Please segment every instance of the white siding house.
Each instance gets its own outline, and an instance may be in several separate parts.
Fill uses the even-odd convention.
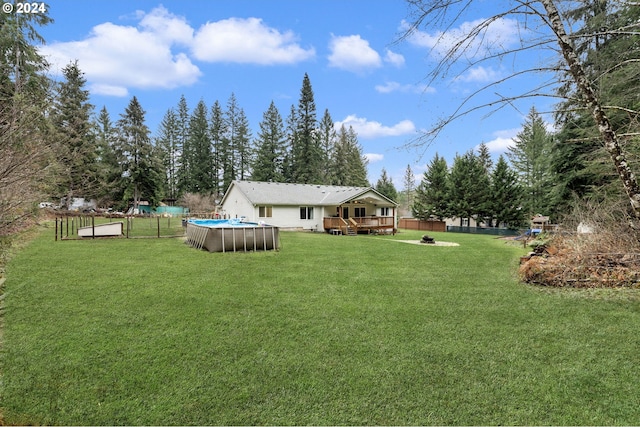
[[[394,229],[396,225],[397,203],[389,199],[371,187],[355,187],[249,181],[232,181],[223,198],[218,213],[227,218],[243,218],[252,222],[263,222],[287,229],[326,231],[345,231],[349,228],[356,232],[362,232],[383,229]]]

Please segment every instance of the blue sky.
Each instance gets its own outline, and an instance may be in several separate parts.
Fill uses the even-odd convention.
[[[406,3],[399,0],[245,0],[179,1],[119,0],[101,1],[51,0],[48,11],[55,23],[40,29],[48,44],[41,49],[52,65],[52,77],[59,77],[59,69],[75,59],[84,73],[96,112],[105,105],[115,121],[135,94],[146,111],[147,123],[154,134],[165,112],[176,105],[183,93],[191,109],[202,99],[210,107],[217,99],[224,108],[232,92],[248,117],[254,136],[270,103],[274,101],[284,120],[292,105],[297,105],[304,74],[308,72],[314,92],[319,120],[327,108],[335,123],[354,126],[369,162],[368,178],[374,185],[384,167],[398,189],[402,189],[405,170],[410,164],[418,181],[436,151],[451,164],[456,153],[463,153],[484,141],[496,158],[516,134],[532,104],[541,112],[549,111],[552,103],[547,99],[527,99],[487,117],[488,110],[475,112],[453,123],[430,146],[417,149],[402,148],[445,114],[452,112],[468,94],[493,81],[499,80],[514,69],[541,60],[534,52],[501,61],[485,62],[468,67],[468,63],[459,64],[458,73],[428,84],[427,75],[436,64],[443,49],[456,37],[463,34],[468,23],[461,23],[444,34],[434,29],[422,32],[407,40],[396,43],[410,14]],[[497,22],[484,38],[487,45],[515,46],[523,34],[515,22],[506,19]],[[499,0],[477,0],[468,22],[491,15]],[[508,93],[536,83],[525,78],[509,82],[502,90]],[[481,46],[473,50],[480,56],[484,50]],[[481,95],[474,104],[487,101]]]

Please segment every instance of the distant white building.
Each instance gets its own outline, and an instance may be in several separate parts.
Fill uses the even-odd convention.
[[[287,229],[342,232],[366,232],[395,229],[396,225],[398,204],[371,187],[357,187],[248,181],[232,181],[223,198],[218,213],[223,216],[233,218],[244,218],[248,221],[255,222],[261,221]]]
[[[92,199],[87,199],[80,197],[76,197],[71,199],[71,203],[68,204],[67,209],[73,211],[80,211],[93,209],[97,209],[97,204],[96,200]],[[63,199],[61,204],[65,206],[66,199]]]

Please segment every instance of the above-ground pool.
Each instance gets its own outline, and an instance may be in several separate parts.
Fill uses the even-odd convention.
[[[279,249],[279,229],[275,226],[241,221],[237,219],[222,220],[206,219],[192,219],[187,221],[186,225],[187,243],[196,249],[205,249],[211,252],[276,250]]]

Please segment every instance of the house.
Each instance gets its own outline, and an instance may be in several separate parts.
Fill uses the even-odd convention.
[[[225,193],[218,211],[220,215],[229,218],[244,218],[252,222],[263,222],[286,229],[324,231],[336,234],[353,234],[367,232],[393,231],[396,226],[398,204],[383,195],[371,187],[358,187],[250,181],[233,181]]]

